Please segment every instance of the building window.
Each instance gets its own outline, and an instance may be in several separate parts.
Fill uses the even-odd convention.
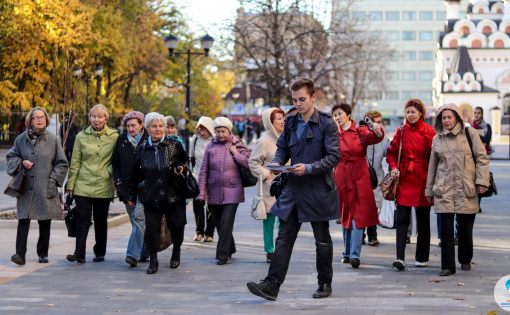
[[[381,11],[370,11],[369,13],[369,17],[371,21],[382,21],[383,19],[383,12]]]
[[[402,71],[402,73],[401,77],[403,81],[415,81],[416,79],[416,72],[414,71]]]
[[[353,11],[352,13],[352,17],[356,20],[364,20],[366,17],[366,13],[361,11]]]
[[[399,92],[397,91],[389,91],[385,92],[385,100],[399,100]]]
[[[426,103],[430,103],[432,99],[432,92],[428,90],[420,90],[417,95],[419,99],[420,99]]]
[[[414,11],[403,11],[402,14],[402,19],[405,21],[415,21],[416,19],[416,12]]]
[[[400,37],[400,33],[397,31],[388,31],[384,34],[386,34],[386,39],[389,41],[399,41]]]
[[[433,52],[429,51],[420,51],[419,54],[419,60],[422,61],[432,61],[433,59]]]
[[[401,53],[401,57],[403,61],[412,61],[416,60],[416,52],[414,51],[402,51]]]
[[[412,98],[415,98],[416,96],[416,95],[415,91],[402,91],[401,94],[402,100],[408,100]]]
[[[370,31],[369,34],[370,38],[375,39],[381,38],[382,34],[382,31]]]
[[[436,20],[442,21],[446,20],[447,14],[446,16],[446,11],[436,11]]]
[[[386,72],[386,79],[390,81],[399,81],[400,79],[400,75],[399,71],[390,71]]]
[[[433,19],[433,12],[431,11],[420,11],[419,16],[420,16],[420,20],[425,21],[432,21]]]
[[[400,19],[400,12],[398,11],[388,11],[384,14],[386,15],[386,20],[389,21],[399,21]]]
[[[393,51],[392,53],[391,51],[390,57],[390,61],[398,61],[400,60],[399,56],[399,52],[395,51]]]
[[[412,31],[403,31],[402,34],[402,40],[405,41],[415,41],[416,39],[416,32]]]
[[[433,40],[433,32],[431,31],[420,31],[419,34],[420,41],[429,41]]]
[[[420,71],[419,74],[419,80],[422,81],[431,81],[433,78],[433,72],[431,71]]]

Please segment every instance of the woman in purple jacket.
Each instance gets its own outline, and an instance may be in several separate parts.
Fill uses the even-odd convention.
[[[248,160],[250,152],[241,139],[232,134],[232,123],[227,117],[219,117],[214,120],[215,136],[211,143],[207,146],[200,171],[199,178],[200,195],[196,198],[199,200],[207,201],[217,228],[219,236],[216,253],[217,265],[225,265],[229,259],[236,251],[233,235],[233,229],[236,211],[239,203],[244,202],[244,192],[239,171],[240,166],[248,168]]]

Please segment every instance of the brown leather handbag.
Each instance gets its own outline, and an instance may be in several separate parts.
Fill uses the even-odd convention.
[[[162,251],[169,247],[172,243],[171,232],[169,228],[168,228],[166,215],[163,215],[160,227],[160,246],[159,251]]]
[[[381,190],[384,199],[391,201],[395,201],[398,189],[399,179],[398,177],[395,178],[391,176],[391,172],[384,177],[380,185],[379,186]],[[399,167],[401,156],[402,149],[403,127],[400,127],[401,136],[400,136],[398,156],[397,168]]]
[[[4,191],[4,194],[16,198],[24,192],[23,185],[24,179],[26,174],[26,170],[24,167],[20,166],[12,178]]]

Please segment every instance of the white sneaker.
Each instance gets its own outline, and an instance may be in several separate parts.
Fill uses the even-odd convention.
[[[428,262],[421,262],[417,261],[413,264],[417,267],[426,267],[428,266]]]

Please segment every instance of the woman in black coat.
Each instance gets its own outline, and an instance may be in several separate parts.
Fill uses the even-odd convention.
[[[144,124],[150,136],[136,151],[128,205],[134,205],[137,199],[143,204],[146,224],[145,241],[150,257],[150,263],[147,273],[152,274],[157,272],[159,266],[157,255],[160,244],[160,226],[163,214],[165,214],[171,233],[173,244],[172,256],[170,262],[170,268],[177,268],[180,264],[180,249],[184,236],[184,229],[186,222],[186,200],[181,189],[184,185],[182,174],[188,159],[187,155],[178,140],[165,137],[165,129],[166,121],[164,116],[158,113],[150,113],[146,115]]]
[[[123,119],[124,132],[119,136],[113,153],[112,160],[113,177],[119,200],[124,203],[132,225],[132,231],[127,246],[125,262],[132,267],[137,266],[139,258],[142,261],[146,261],[148,256],[146,249],[143,245],[143,238],[145,230],[145,217],[143,211],[143,206],[140,202],[136,202],[135,206],[128,205],[129,187],[131,181],[136,149],[141,146],[148,136],[147,132],[143,126],[144,117],[143,113],[136,111],[132,111],[125,115]]]

